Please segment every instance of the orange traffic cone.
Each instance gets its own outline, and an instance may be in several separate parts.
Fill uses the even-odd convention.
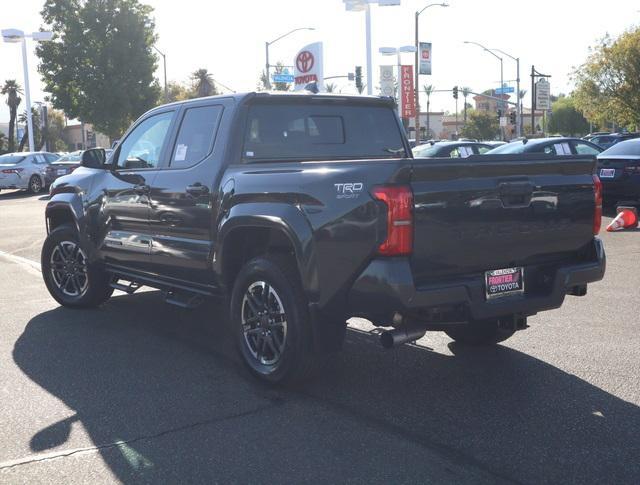
[[[638,211],[636,207],[630,206],[617,206],[617,213],[624,212],[624,229],[635,228],[638,226]]]
[[[638,218],[637,209],[634,207],[621,207],[623,206],[617,208],[618,213],[616,217],[607,227],[607,231],[610,232],[619,231],[625,229],[633,228],[637,227],[638,223]]]

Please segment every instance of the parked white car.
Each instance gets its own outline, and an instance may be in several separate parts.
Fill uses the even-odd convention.
[[[0,189],[20,189],[27,190],[32,193],[40,193],[46,186],[46,169],[50,163],[58,159],[58,155],[46,152],[17,152],[3,155],[0,156]]]

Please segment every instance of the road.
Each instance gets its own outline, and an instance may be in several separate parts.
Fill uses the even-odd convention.
[[[268,483],[337,482],[374,483],[640,483],[640,298],[640,232],[603,233],[608,256],[606,280],[590,287],[586,298],[568,297],[563,308],[530,318],[530,328],[492,349],[468,349],[455,344],[443,334],[431,333],[415,344],[388,351],[380,349],[366,321],[352,320],[343,352],[318,379],[296,390],[273,390],[257,383],[243,369],[232,348],[223,304],[211,301],[193,312],[164,304],[158,291],[144,291],[129,297],[119,293],[98,310],[77,311],[61,308],[48,296],[38,270],[39,251],[45,233],[43,211],[47,198],[6,191],[0,194],[0,447],[0,483],[76,483],[239,482]]]

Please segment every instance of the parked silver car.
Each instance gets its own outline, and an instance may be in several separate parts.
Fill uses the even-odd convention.
[[[46,169],[49,164],[59,158],[57,154],[45,152],[17,152],[0,156],[0,189],[20,189],[27,190],[32,193],[40,193],[46,186]]]

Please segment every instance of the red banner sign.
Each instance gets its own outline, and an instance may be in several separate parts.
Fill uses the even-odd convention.
[[[401,65],[401,107],[402,105],[401,114],[401,118],[411,118],[415,116],[415,98],[413,72],[413,65]]]

